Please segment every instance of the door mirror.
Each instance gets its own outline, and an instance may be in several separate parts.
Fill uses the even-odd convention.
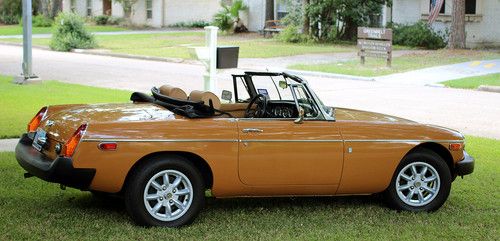
[[[279,87],[283,89],[286,89],[288,86],[289,85],[285,82],[287,81],[279,81]]]
[[[231,102],[232,98],[232,92],[227,90],[223,90],[222,92],[221,99],[225,100],[229,102]]]
[[[304,120],[304,116],[305,112],[303,108],[301,107],[299,107],[298,111],[299,117],[295,120],[294,121],[295,124],[302,124]]]

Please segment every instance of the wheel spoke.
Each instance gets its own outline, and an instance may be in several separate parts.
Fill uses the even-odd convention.
[[[173,200],[175,206],[177,206],[181,211],[185,209],[184,205],[180,202],[177,200]]]
[[[155,200],[159,198],[159,195],[157,194],[150,194],[146,196],[146,200]]]
[[[434,194],[436,191],[426,185],[423,185],[422,188],[424,188],[424,189],[432,194]]]
[[[427,173],[428,168],[429,167],[425,166],[422,168],[422,172],[421,170],[420,175],[425,176],[426,171]]]
[[[158,202],[152,209],[153,214],[154,213],[157,213],[158,211],[162,206],[162,202]]]
[[[401,173],[401,177],[407,181],[411,181],[412,180],[411,177],[410,177],[403,173],[402,175]]]
[[[437,176],[433,175],[433,176],[425,178],[424,180],[424,184],[425,183],[431,182],[437,179]]]
[[[161,185],[157,183],[157,182],[153,180],[151,183],[152,186],[157,190],[161,191],[162,189]]]
[[[422,191],[418,190],[420,191],[417,191],[418,198],[419,202],[423,202],[424,201],[424,197],[423,196]]]
[[[163,185],[167,186],[168,187],[169,186],[169,182],[168,173],[165,173],[163,176]]]
[[[165,209],[166,211],[165,213],[167,217],[171,217],[172,215],[171,205],[168,203],[165,205]]]
[[[414,165],[411,166],[412,176],[415,177],[418,173],[416,169],[416,166]]]
[[[413,196],[415,191],[414,190],[410,190],[410,191],[406,197],[406,198],[409,202]]]
[[[186,188],[185,189],[179,190],[175,193],[176,195],[180,196],[185,195],[190,193],[190,190]]]
[[[398,186],[397,189],[399,191],[408,189],[413,185],[407,184],[406,185]]]
[[[175,188],[181,183],[182,178],[179,176],[178,175],[172,184],[172,187]]]

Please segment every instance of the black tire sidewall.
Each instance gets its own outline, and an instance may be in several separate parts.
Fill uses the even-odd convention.
[[[441,207],[447,199],[450,193],[452,176],[451,175],[450,169],[444,160],[437,154],[431,151],[425,150],[418,150],[420,151],[413,152],[404,157],[395,172],[389,186],[384,193],[386,200],[390,207],[399,210],[411,211],[415,212],[424,211],[435,211]],[[396,189],[396,183],[399,172],[406,166],[415,162],[423,162],[432,166],[438,173],[440,180],[440,187],[437,195],[431,202],[426,205],[417,207],[409,205],[402,201],[398,195]]]
[[[125,202],[128,213],[136,223],[142,226],[155,226],[178,227],[189,224],[194,220],[204,205],[204,186],[203,179],[199,170],[186,159],[179,156],[171,156],[167,157],[153,158],[135,169],[131,177],[128,181],[125,194]],[[172,221],[162,221],[155,218],[148,212],[144,204],[143,197],[144,189],[149,180],[156,174],[164,170],[175,170],[180,172],[188,178],[193,188],[192,202],[187,212],[181,217]]]

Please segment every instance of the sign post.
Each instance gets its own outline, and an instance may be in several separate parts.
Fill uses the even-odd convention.
[[[385,58],[387,62],[387,67],[391,67],[392,61],[392,29],[378,28],[374,28],[358,27],[358,39],[357,43],[359,50],[358,54],[361,59],[361,64],[365,65],[365,57],[374,57]]]
[[[208,91],[215,92],[217,87],[217,80],[216,76],[217,72],[217,37],[218,27],[212,26],[205,26],[206,36],[206,46],[208,49],[208,55],[207,72],[204,76],[204,90]]]
[[[22,70],[22,74],[21,78],[16,79],[16,83],[21,84],[25,83],[28,79],[37,79],[38,77],[33,74],[32,69],[32,0],[22,0],[22,4],[23,16],[22,18],[23,22],[23,57]]]

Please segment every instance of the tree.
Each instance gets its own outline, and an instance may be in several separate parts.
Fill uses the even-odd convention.
[[[243,0],[234,0],[231,6],[221,1],[221,5],[222,9],[214,16],[214,24],[219,27],[222,31],[233,31],[236,33],[247,32],[248,30],[241,20],[239,15],[240,11],[246,10],[249,8],[244,4]]]
[[[38,12],[44,16],[48,18],[54,18],[62,9],[62,0],[39,0],[34,2],[39,2],[38,7]]]
[[[466,47],[465,23],[465,0],[453,0],[452,15],[452,19],[450,36],[449,41],[449,48],[454,49],[462,49]]]

